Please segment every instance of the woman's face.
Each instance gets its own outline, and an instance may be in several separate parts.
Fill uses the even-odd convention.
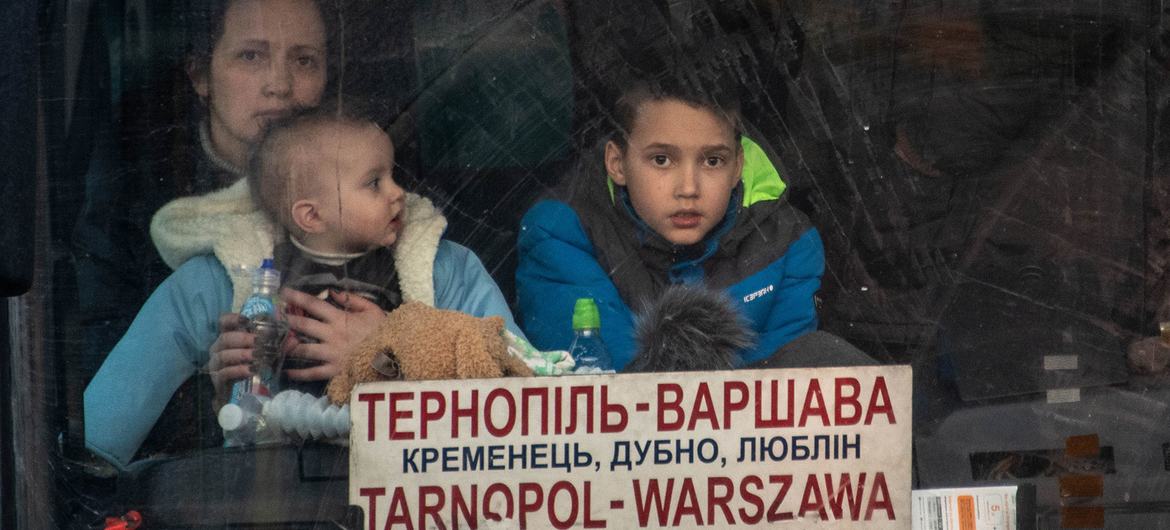
[[[202,75],[192,74],[194,89],[208,103],[211,142],[218,155],[240,167],[244,167],[250,147],[257,141],[264,126],[270,121],[298,107],[313,107],[318,104],[326,83],[326,36],[321,14],[312,0],[234,0],[226,10],[223,33],[215,45],[209,66]]]

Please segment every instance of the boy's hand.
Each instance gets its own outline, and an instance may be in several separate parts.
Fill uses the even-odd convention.
[[[216,411],[228,401],[232,382],[251,376],[250,367],[255,336],[245,330],[245,319],[237,313],[225,313],[219,316],[218,325],[220,333],[210,349],[210,358],[206,368],[211,377],[215,391]]]
[[[330,299],[339,306],[305,293],[289,289],[282,289],[281,296],[286,303],[301,310],[303,315],[285,314],[291,332],[298,333],[317,342],[299,342],[288,353],[289,357],[315,361],[321,364],[307,368],[286,370],[288,377],[295,380],[327,380],[340,372],[347,353],[377,328],[386,315],[378,305],[362,297],[341,292],[330,291]]]

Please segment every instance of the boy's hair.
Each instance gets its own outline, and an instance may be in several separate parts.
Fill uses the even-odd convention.
[[[677,100],[696,108],[708,110],[725,119],[731,124],[738,145],[742,132],[738,85],[726,77],[721,67],[701,68],[683,64],[688,58],[684,52],[675,60],[651,69],[638,71],[629,75],[621,88],[612,112],[615,128],[610,138],[623,150],[627,148],[629,136],[637,117],[638,108],[644,103],[650,101]]]
[[[305,197],[305,189],[312,189],[311,184],[293,181],[296,176],[293,158],[294,150],[316,140],[320,128],[332,125],[346,125],[356,127],[378,127],[377,123],[356,105],[344,106],[326,105],[318,108],[300,110],[269,123],[250,153],[247,175],[250,192],[254,203],[276,222],[290,230],[300,232],[291,218],[290,207],[295,201]]]

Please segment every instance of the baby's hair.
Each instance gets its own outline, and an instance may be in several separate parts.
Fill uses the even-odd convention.
[[[648,68],[637,69],[626,77],[612,111],[615,129],[610,139],[625,151],[640,105],[649,101],[677,100],[696,108],[708,110],[728,121],[734,130],[737,144],[742,133],[738,85],[730,81],[721,67],[702,68],[693,64],[693,56],[683,52],[672,58],[660,58],[661,63]]]
[[[250,153],[247,177],[253,202],[276,222],[292,230],[295,226],[291,219],[290,208],[295,201],[304,197],[305,191],[310,185],[303,182],[295,182],[293,155],[297,149],[305,147],[307,143],[316,141],[320,128],[333,125],[344,125],[358,128],[379,126],[360,105],[352,104],[342,107],[327,105],[313,109],[304,109],[269,123]]]

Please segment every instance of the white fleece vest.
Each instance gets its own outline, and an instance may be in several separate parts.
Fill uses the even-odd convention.
[[[268,217],[253,204],[246,179],[241,179],[230,187],[201,196],[179,198],[165,205],[151,219],[151,237],[165,263],[174,270],[194,256],[211,253],[220,261],[231,277],[233,297],[232,309],[237,312],[251,292],[250,276],[232,272],[256,268],[264,258],[271,258],[276,242],[285,238],[284,231],[275,226]],[[396,245],[394,257],[403,299],[434,306],[434,261],[440,239],[447,225],[446,219],[429,200],[409,192],[406,196],[406,212],[403,231]]]

